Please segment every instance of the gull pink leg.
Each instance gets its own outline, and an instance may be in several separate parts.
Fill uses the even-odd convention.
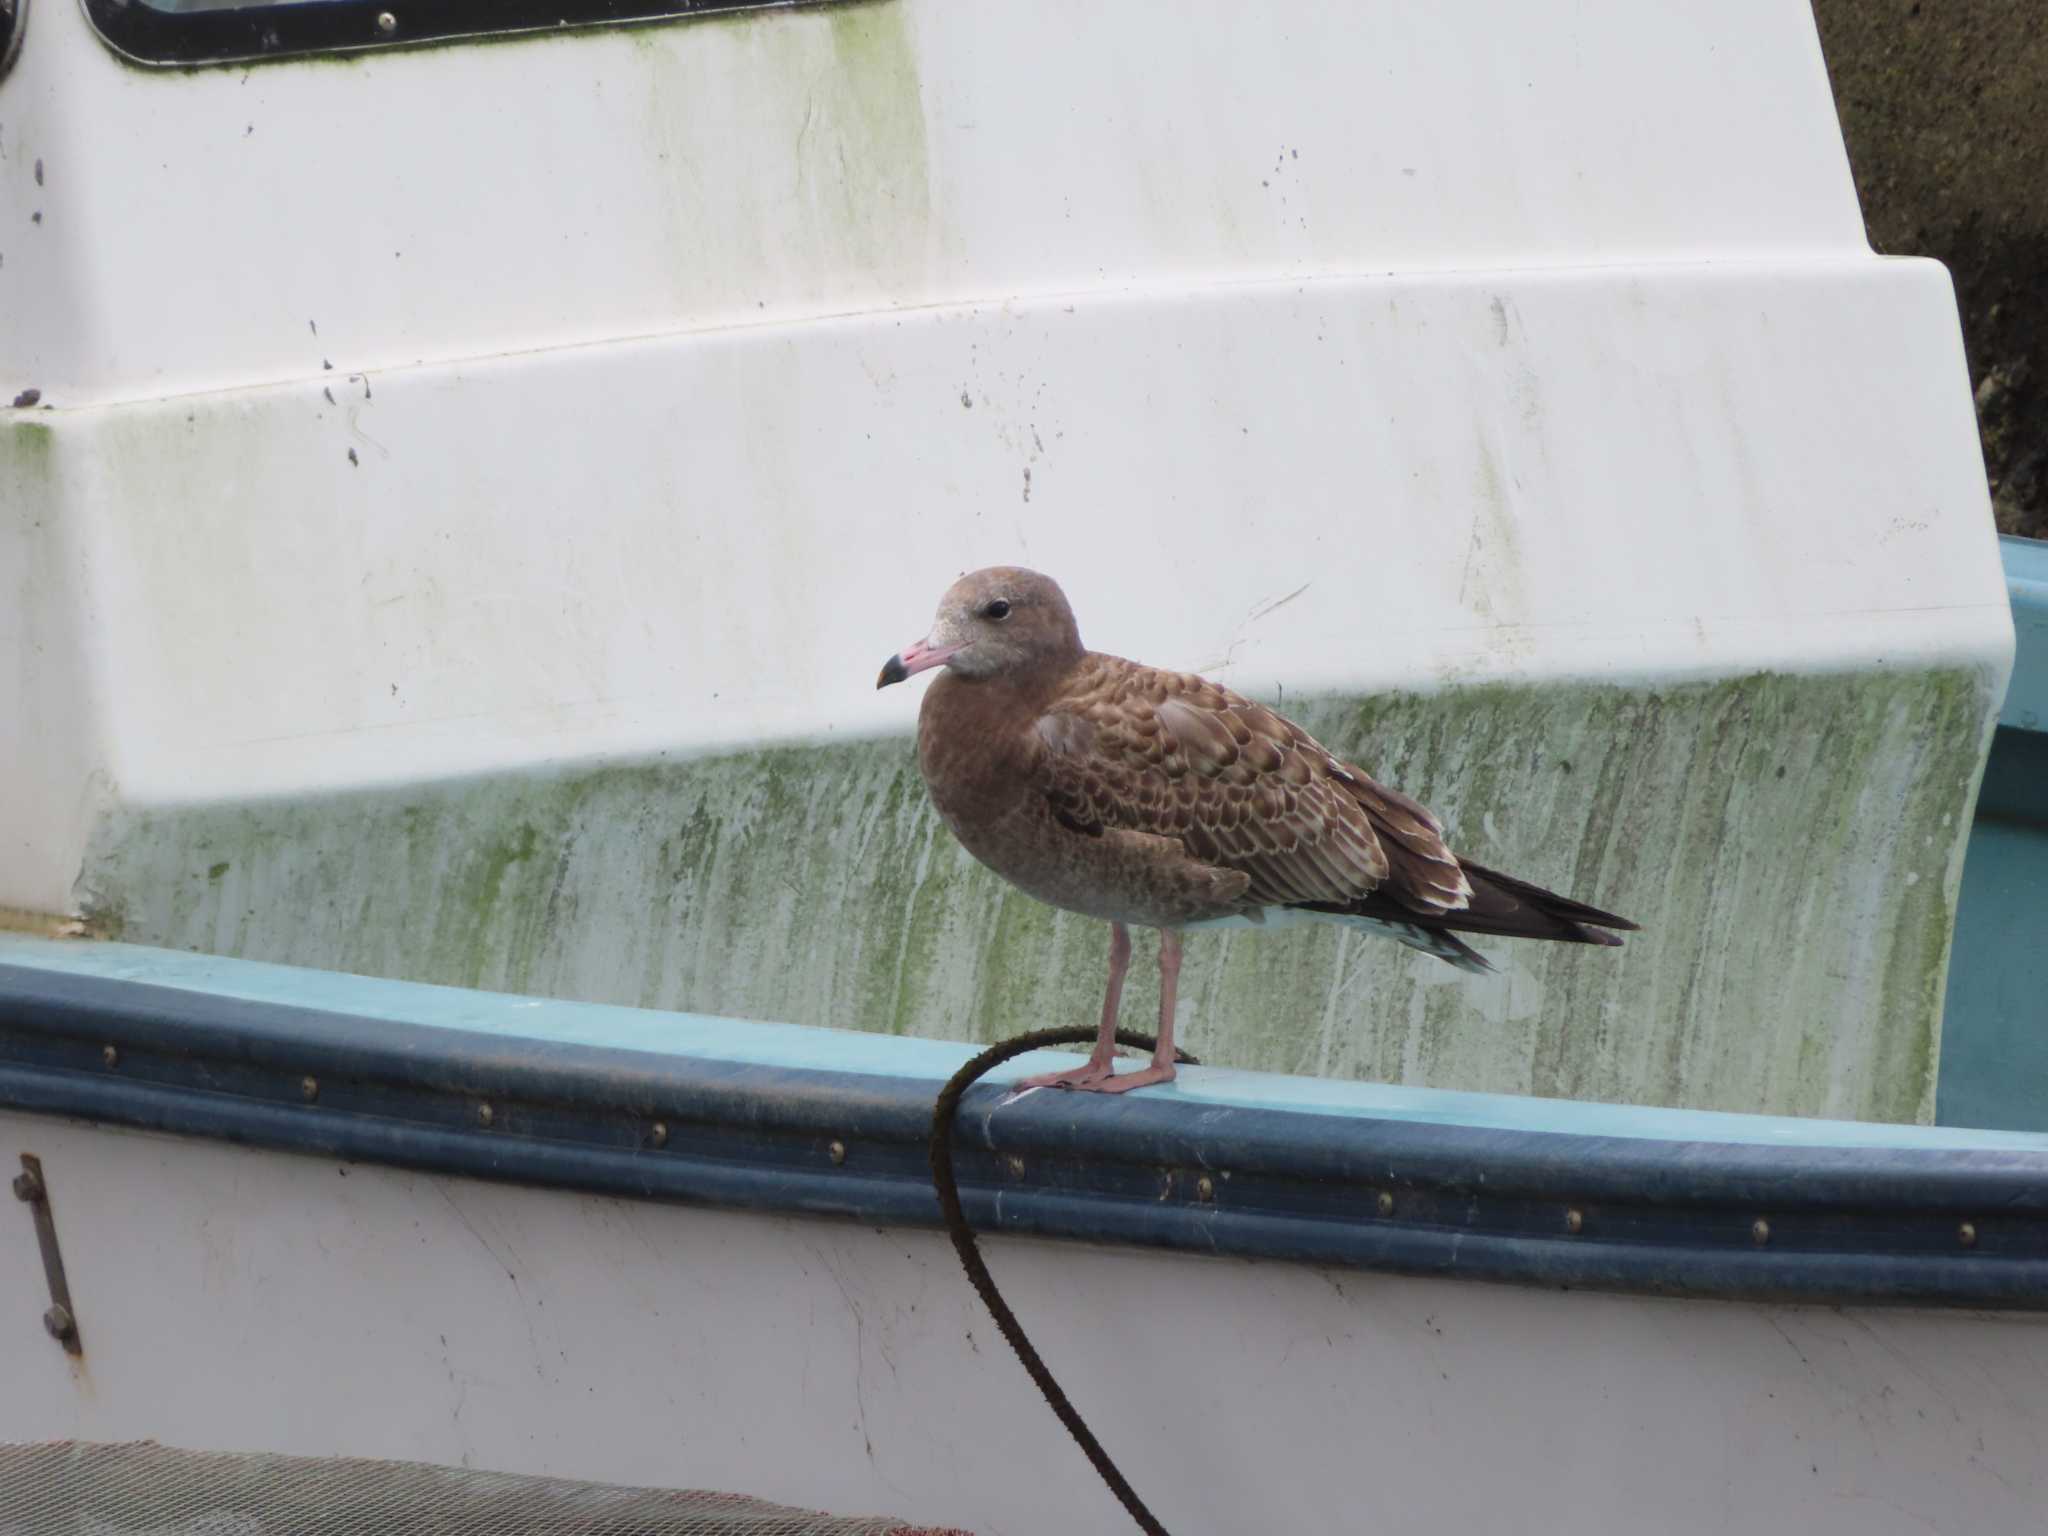
[[[1112,1070],[1121,994],[1131,954],[1129,930],[1121,923],[1112,923],[1108,979],[1097,1042],[1087,1064],[1083,1068],[1039,1075],[1021,1080],[1014,1085],[1017,1089],[1035,1087],[1085,1087],[1109,1076]]]
[[[1160,929],[1160,1013],[1154,1054],[1150,1065],[1137,1071],[1077,1085],[1094,1091],[1116,1093],[1172,1081],[1176,1075],[1173,1035],[1178,976],[1182,955],[1182,939],[1176,930]]]

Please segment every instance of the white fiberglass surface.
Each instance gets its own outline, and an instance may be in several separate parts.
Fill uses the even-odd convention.
[[[1034,294],[1266,275],[1864,254],[1867,249],[1810,10],[1788,0],[1730,0],[1714,7],[1589,0],[1551,7],[1501,0],[1420,6],[1401,0],[1293,0],[1280,13],[1230,0],[1157,7],[1068,0],[901,0],[623,30],[583,29],[531,40],[214,69],[141,71],[112,56],[76,5],[43,4],[9,81],[3,178],[24,217],[8,240],[0,358],[64,407],[339,373],[658,332]]]
[[[285,795],[646,752],[702,753],[905,730],[909,694],[873,690],[874,668],[928,627],[938,594],[963,568],[1025,563],[1063,582],[1092,647],[1216,675],[1248,694],[1347,694],[1485,684],[1628,683],[1963,665],[2001,682],[2013,642],[1949,287],[1938,266],[1862,260],[1828,266],[1492,275],[1275,284],[772,327],[259,390],[200,404],[174,400],[49,418],[60,541],[20,643],[86,659],[90,689],[49,687],[38,741],[78,746],[0,820],[70,817],[83,764],[97,764],[129,805]],[[62,895],[31,892],[0,871],[0,903],[62,910]],[[50,869],[76,873],[77,850],[43,834]]]

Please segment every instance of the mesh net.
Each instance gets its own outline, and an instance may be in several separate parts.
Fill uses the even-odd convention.
[[[884,1518],[838,1518],[730,1494],[638,1488],[388,1461],[180,1451],[149,1442],[113,1444],[51,1442],[0,1445],[0,1536],[969,1536]]]

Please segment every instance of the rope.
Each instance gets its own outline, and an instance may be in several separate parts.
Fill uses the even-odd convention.
[[[930,1168],[946,1227],[967,1276],[1035,1384],[1102,1478],[1146,1536],[1169,1535],[1140,1499],[1050,1373],[996,1287],[961,1206],[953,1164],[952,1139],[959,1102],[969,1085],[1007,1059],[1047,1046],[1093,1042],[1098,1032],[1092,1027],[1064,1027],[1031,1032],[991,1046],[963,1065],[941,1089],[935,1106],[930,1143]],[[1149,1052],[1155,1047],[1154,1038],[1138,1032],[1117,1031],[1118,1044]],[[1176,1051],[1177,1062],[1197,1065],[1195,1057]]]

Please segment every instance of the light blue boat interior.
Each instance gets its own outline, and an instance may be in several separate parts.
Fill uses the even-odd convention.
[[[936,1088],[979,1048],[974,1045],[793,1024],[772,1024],[622,1006],[517,996],[114,943],[83,943],[0,934],[0,964],[62,974],[121,980],[242,1001],[336,1012],[426,1028],[546,1042],[632,1050],[767,1068],[923,1079]],[[1446,1124],[1486,1129],[1750,1145],[2048,1151],[2048,1134],[1727,1113],[1430,1089],[1197,1066],[1147,1094],[1192,1104]],[[1003,1066],[991,1081],[1046,1070],[1079,1057],[1040,1051]]]
[[[1945,994],[1943,1040],[1937,1089],[1938,1124],[2048,1130],[2048,543],[2007,537],[2000,542],[2017,635],[2015,662],[1967,845]]]

